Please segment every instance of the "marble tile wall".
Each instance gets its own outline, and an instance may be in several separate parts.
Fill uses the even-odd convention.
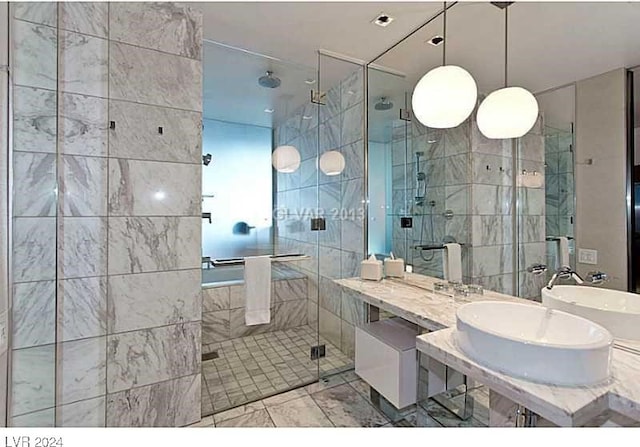
[[[524,271],[532,262],[544,262],[544,189],[515,187],[516,181],[513,171],[513,148],[511,140],[489,140],[481,134],[473,116],[456,128],[443,130],[428,129],[415,120],[408,124],[399,120],[393,123],[391,146],[392,154],[392,245],[394,253],[402,257],[414,266],[414,271],[432,276],[442,277],[442,253],[438,251],[419,252],[411,246],[454,239],[462,244],[463,280],[467,283],[477,283],[493,290],[535,298],[541,286]],[[518,141],[518,170],[536,171],[544,176],[544,144],[541,136],[542,122],[540,119],[531,132]],[[424,154],[420,159],[420,170],[426,174],[426,200],[422,206],[415,200],[415,186],[417,174],[416,151]],[[400,226],[400,216],[413,215],[414,223],[413,228],[403,230]],[[448,220],[442,214],[449,209],[454,216]],[[514,229],[517,229],[519,245],[514,245]],[[520,208],[513,210],[514,193]],[[519,279],[514,291],[514,273]],[[519,268],[514,272],[514,256]]]
[[[73,3],[18,3],[14,5],[15,52],[14,167],[17,189],[14,218],[14,320],[22,323],[15,328],[12,424],[16,425],[119,426],[187,425],[199,419],[201,338],[200,243],[202,28],[201,14],[176,3]],[[142,354],[132,359],[130,351]]]
[[[363,68],[352,65],[349,75],[326,90],[326,105],[305,104],[274,129],[275,145],[291,144],[300,150],[302,160],[300,169],[292,174],[277,173],[277,207],[285,212],[282,219],[276,220],[276,238],[277,250],[304,253],[312,257],[313,261],[301,263],[298,268],[309,275],[309,298],[306,311],[309,324],[319,326],[320,333],[346,354],[353,356],[356,317],[343,308],[341,290],[332,284],[332,279],[350,277],[358,274],[360,261],[364,258],[364,207],[363,78]],[[345,157],[345,168],[341,174],[329,177],[317,169],[317,157],[330,150],[339,151]],[[326,218],[326,231],[310,232],[310,218],[317,214]],[[313,119],[302,119],[309,116]]]
[[[514,191],[513,154],[513,140],[494,140],[486,138],[479,130],[474,116],[470,129],[473,185],[471,185],[470,208],[472,223],[469,282],[482,285],[488,289],[510,294],[514,293],[513,282],[513,258],[514,254],[513,235],[515,224],[513,215],[514,211],[512,204]]]
[[[546,216],[545,195],[545,186],[535,188],[520,186],[516,181],[517,199],[518,256],[517,260],[518,272],[517,296],[534,300],[540,301],[541,291],[546,282],[544,275],[536,276],[529,273],[525,270],[533,264],[547,264],[547,246],[545,228]],[[536,171],[544,179],[546,174],[546,156],[544,123],[541,115],[530,132],[518,140],[518,156],[517,163],[519,173],[525,170],[529,172]]]
[[[392,139],[391,143],[393,172],[392,181],[392,247],[395,255],[402,257],[414,267],[414,271],[431,276],[442,277],[442,253],[438,251],[429,251],[421,252],[412,248],[416,245],[441,242],[452,238],[463,244],[469,244],[471,221],[469,214],[469,199],[471,178],[469,122],[465,122],[456,128],[444,130],[426,128],[416,120],[408,122],[398,120],[393,123]],[[425,198],[422,205],[416,199],[416,179],[419,172],[424,172],[426,179]],[[413,227],[408,229],[400,228],[400,217],[413,216]],[[468,276],[468,251],[466,246],[463,250],[463,273]],[[448,209],[454,213],[450,220],[443,216]],[[422,153],[418,164],[416,153]]]
[[[282,330],[307,325],[308,321],[309,284],[310,280],[306,277],[292,279],[273,279],[271,289],[271,320],[268,324],[253,326],[246,326],[244,309],[245,305],[244,285],[236,285],[216,287],[209,287],[202,289],[202,337],[203,349],[208,352],[206,346],[234,338]]]
[[[57,102],[55,90],[58,84],[56,73],[58,47],[57,30],[57,9],[55,4],[33,4],[15,3],[11,11],[13,28],[12,45],[15,51],[14,103],[14,133],[13,158],[14,192],[12,261],[14,270],[12,287],[13,303],[11,313],[13,331],[11,384],[10,389],[12,406],[8,412],[9,425],[32,425],[54,426],[54,409],[56,398],[56,314],[56,280],[57,220],[58,206],[56,192],[58,182],[56,144],[58,130],[56,126]],[[60,368],[68,367],[73,356],[67,349],[66,361],[61,359]],[[66,388],[67,397],[82,390],[80,386]],[[65,47],[62,57],[69,57],[71,50],[69,46]]]

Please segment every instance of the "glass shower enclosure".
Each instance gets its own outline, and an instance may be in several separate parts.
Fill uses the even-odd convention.
[[[355,325],[364,318],[364,312],[349,299],[343,300],[341,289],[333,280],[356,275],[364,252],[364,223],[363,66],[320,54],[317,68],[304,67],[211,42],[205,42],[202,218],[203,222],[203,265],[202,416],[208,415],[292,389],[353,367]],[[245,318],[245,257],[271,256],[271,307],[269,323],[247,326]],[[283,163],[280,153],[292,158]]]

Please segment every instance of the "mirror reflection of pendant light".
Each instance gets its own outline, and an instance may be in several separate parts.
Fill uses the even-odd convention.
[[[519,138],[529,132],[537,121],[539,108],[536,98],[527,90],[521,87],[508,87],[508,5],[503,4],[505,13],[505,57],[504,88],[496,90],[488,95],[480,105],[477,114],[477,123],[479,129],[486,138],[497,139]]]
[[[287,145],[276,147],[272,154],[272,162],[273,166],[278,172],[285,173],[293,173],[299,168],[301,159],[299,151],[293,146]]]
[[[333,176],[338,175],[342,173],[345,167],[345,159],[343,155],[337,151],[333,150],[324,153],[320,156],[319,161],[319,166],[321,171],[328,176]]]
[[[420,123],[431,128],[452,128],[458,126],[469,117],[475,107],[477,98],[477,86],[471,74],[461,67],[453,65],[446,65],[446,53],[447,37],[446,33],[447,19],[447,3],[444,1],[443,21],[443,62],[441,66],[427,72],[417,83],[412,95],[412,105],[413,113]]]

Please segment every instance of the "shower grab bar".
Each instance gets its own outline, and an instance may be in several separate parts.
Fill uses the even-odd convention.
[[[300,254],[281,254],[279,255],[270,255],[272,262],[290,262],[304,260],[308,260],[312,258],[308,255]],[[214,266],[244,265],[244,258],[228,258],[224,259],[214,259],[212,262]]]
[[[429,244],[425,245],[415,245],[413,248],[417,250],[427,251],[432,250],[436,250],[443,249],[445,248],[445,244]],[[463,248],[466,244],[461,243],[457,243]]]
[[[560,239],[560,237],[556,236],[549,236],[545,238],[547,242],[548,241],[559,241]],[[566,236],[567,240],[574,240],[574,237],[568,236]]]

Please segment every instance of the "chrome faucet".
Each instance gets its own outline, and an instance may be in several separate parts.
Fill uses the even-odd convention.
[[[547,266],[544,264],[533,264],[527,268],[527,272],[537,276],[537,275],[541,275],[547,271]]]
[[[579,285],[583,284],[584,280],[579,276],[577,272],[573,271],[570,266],[562,266],[555,272],[545,288],[551,290],[555,284],[559,279],[567,279],[571,278]]]
[[[592,284],[596,285],[608,281],[608,276],[606,273],[599,271],[592,271],[594,272],[589,272],[586,278],[586,281],[590,282]]]

